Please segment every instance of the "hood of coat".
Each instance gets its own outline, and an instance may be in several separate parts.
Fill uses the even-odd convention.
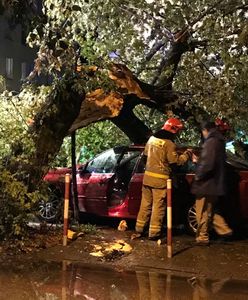
[[[215,138],[219,140],[224,142],[224,137],[217,128],[212,128],[214,129],[210,129],[209,133],[206,139],[204,140],[206,141],[211,138]]]

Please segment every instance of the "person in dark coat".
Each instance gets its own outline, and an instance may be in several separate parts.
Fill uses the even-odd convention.
[[[214,122],[203,122],[201,128],[204,141],[200,157],[197,163],[195,176],[191,192],[196,195],[196,214],[198,225],[196,236],[196,242],[199,244],[209,244],[209,227],[212,225],[216,232],[223,237],[227,237],[232,235],[232,231],[224,220],[224,218],[215,212],[215,207],[219,197],[225,195],[225,161],[226,157],[225,150],[225,144],[224,137],[217,128]]]

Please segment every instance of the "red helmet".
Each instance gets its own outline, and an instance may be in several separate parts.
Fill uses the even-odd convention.
[[[181,130],[183,129],[183,124],[179,119],[175,118],[169,118],[165,123],[162,128],[162,129],[170,132],[175,134]]]
[[[215,120],[215,124],[217,127],[221,132],[225,132],[231,129],[229,125],[223,120],[219,118],[216,118]]]

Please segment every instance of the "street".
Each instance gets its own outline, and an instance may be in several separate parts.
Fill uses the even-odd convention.
[[[83,236],[71,242],[65,248],[61,245],[16,257],[10,257],[1,263],[2,267],[0,273],[0,299],[104,299],[195,299],[248,299],[248,239],[242,239],[227,243],[220,243],[215,241],[208,247],[195,246],[193,238],[177,231],[173,238],[173,257],[168,260],[166,252],[166,244],[161,244],[145,239],[130,240],[133,230],[121,232],[106,226],[98,228],[96,233]],[[115,247],[111,255],[93,256],[95,248],[103,252],[117,241],[127,244],[131,250],[126,253],[120,251]]]

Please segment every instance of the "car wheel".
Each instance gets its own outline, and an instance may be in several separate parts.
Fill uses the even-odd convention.
[[[38,205],[38,216],[41,221],[52,222],[56,221],[60,221],[60,220],[62,213],[62,209],[63,201],[61,192],[58,188],[50,187],[48,189],[49,198],[46,200],[41,200]]]
[[[193,206],[192,206],[188,209],[187,220],[187,228],[190,234],[195,235],[195,234],[197,230],[197,226],[196,209],[194,204]]]

